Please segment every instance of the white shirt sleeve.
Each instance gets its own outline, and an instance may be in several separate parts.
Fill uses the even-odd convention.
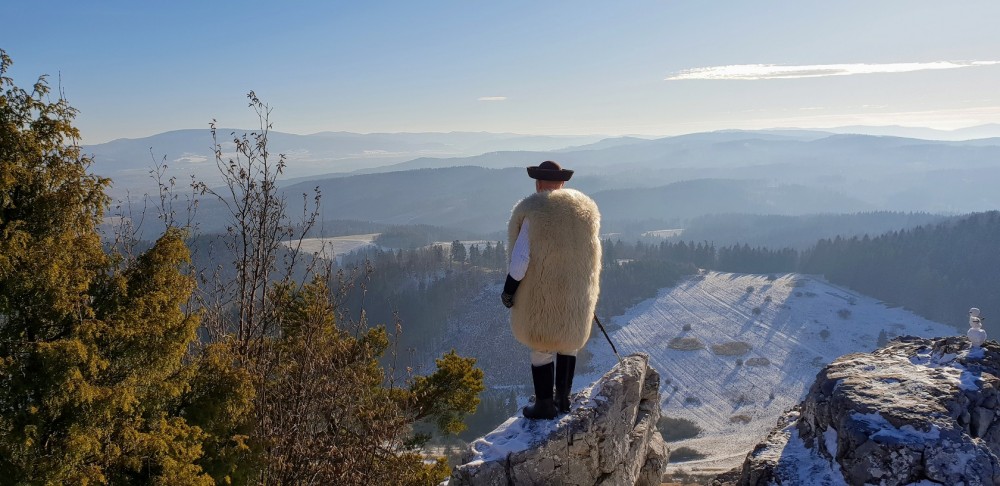
[[[528,233],[529,223],[529,219],[523,219],[518,236],[512,249],[509,269],[509,273],[512,278],[518,281],[522,280],[526,274],[530,258],[530,253]]]

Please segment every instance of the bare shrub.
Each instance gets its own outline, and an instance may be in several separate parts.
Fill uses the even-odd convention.
[[[745,364],[748,366],[767,366],[771,363],[769,359],[764,357],[754,357],[746,360]]]
[[[831,332],[828,329],[824,329],[819,332],[819,336],[825,341],[831,336]]]
[[[754,307],[751,312],[752,312],[753,315],[759,315],[762,313],[762,309],[759,307]]]
[[[706,455],[692,448],[684,446],[686,447],[680,447],[670,452],[670,462],[683,462],[705,458]]]
[[[718,355],[725,356],[735,356],[744,355],[752,349],[752,346],[748,343],[740,341],[732,341],[727,343],[712,345],[711,348],[712,352]]]
[[[688,405],[699,406],[702,404],[701,400],[697,397],[693,396],[689,396],[685,398],[684,403]]]
[[[852,314],[850,310],[845,308],[846,309],[841,309],[837,311],[837,315],[841,318],[846,320],[850,318]]]
[[[373,268],[370,263],[351,272],[339,271],[302,251],[302,242],[319,217],[320,191],[302,194],[302,212],[296,216],[278,183],[285,168],[286,156],[270,153],[270,108],[250,92],[249,105],[258,115],[259,128],[248,134],[231,133],[228,141],[219,138],[214,120],[210,126],[221,183],[193,182],[194,189],[223,206],[228,228],[219,238],[224,249],[222,270],[200,276],[205,288],[199,299],[205,338],[220,355],[206,362],[232,375],[242,376],[244,420],[228,431],[230,439],[215,446],[240,457],[245,469],[240,484],[398,484],[417,477],[436,483],[448,475],[445,458],[426,459],[415,452],[429,438],[412,426],[420,421],[431,424],[444,434],[458,433],[466,427],[461,420],[477,408],[483,373],[474,367],[474,360],[449,352],[436,361],[436,371],[423,377],[408,373],[403,382],[395,381],[395,343],[402,326],[397,319],[394,335],[382,325],[370,325],[363,310],[355,321],[339,307],[356,284],[364,295]],[[229,408],[214,413],[226,418]]]
[[[769,295],[764,298],[764,301],[769,303],[773,301],[773,300],[772,296]]]
[[[755,289],[753,286],[747,286],[746,288],[746,292],[749,293],[753,293]]]
[[[744,414],[735,415],[730,418],[730,422],[733,423],[747,424],[751,422],[751,417]]]
[[[683,440],[696,437],[704,430],[691,420],[682,418],[674,418],[665,416],[661,416],[660,420],[658,421],[657,426],[665,441],[670,442]]]
[[[692,327],[690,323],[686,323],[682,326],[682,330],[685,331],[689,331],[693,328]]]
[[[690,351],[704,349],[705,345],[699,340],[693,337],[674,337],[668,344],[668,348],[685,351]]]

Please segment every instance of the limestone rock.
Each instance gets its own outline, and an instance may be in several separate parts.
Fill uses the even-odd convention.
[[[449,485],[616,485],[658,485],[669,458],[669,451],[656,426],[660,416],[659,374],[648,365],[648,357],[643,354],[634,354],[627,357],[590,387],[580,392],[573,400],[570,413],[553,420],[528,421],[519,415],[511,418],[492,432],[474,442],[462,465],[454,469]]]
[[[821,371],[801,405],[784,415],[770,435],[747,455],[737,485],[847,485],[878,484],[889,486],[913,484],[984,485],[1000,484],[1000,428],[997,424],[997,391],[1000,386],[1000,344],[988,340],[981,348],[971,350],[969,340],[959,337],[932,339],[903,337],[872,353],[843,355]]]

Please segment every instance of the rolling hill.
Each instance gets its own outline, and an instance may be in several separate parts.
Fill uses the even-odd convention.
[[[844,354],[875,350],[881,331],[889,338],[908,334],[926,337],[962,334],[957,328],[921,318],[905,310],[831,284],[815,276],[797,274],[761,275],[708,272],[686,279],[629,309],[625,314],[603,320],[621,355],[637,352],[650,354],[650,363],[661,373],[662,414],[673,420],[692,424],[701,430],[697,434],[671,438],[670,449],[685,447],[705,457],[674,463],[671,467],[704,474],[723,472],[741,463],[746,453],[771,430],[779,416],[802,399],[821,367]],[[476,358],[485,373],[487,386],[495,393],[515,391],[522,406],[532,393],[527,349],[515,341],[510,331],[507,312],[498,299],[501,284],[486,286],[479,295],[450,318],[439,350],[455,349],[460,354]],[[582,390],[613,366],[617,359],[595,325],[574,380],[574,392]],[[497,416],[497,425],[506,418]]]
[[[454,167],[439,169],[426,169],[338,178],[298,184],[285,188],[288,195],[300,194],[318,187],[323,195],[323,219],[357,219],[396,224],[426,224],[487,232],[504,230],[512,207],[520,199],[533,192],[533,187],[523,168],[487,169],[476,167]],[[713,213],[755,212],[774,214],[804,214],[818,212],[850,212],[870,209],[865,203],[828,191],[787,184],[771,184],[764,181],[704,180],[685,181],[653,188],[599,190],[602,181],[592,177],[573,178],[571,186],[589,193],[600,206],[604,223],[650,219],[688,218]]]
[[[889,335],[916,335],[925,337],[961,334],[953,327],[927,320],[899,308],[890,308],[874,299],[832,285],[816,277],[796,274],[781,275],[773,281],[765,276],[710,272],[661,291],[656,298],[644,301],[613,321],[619,328],[610,334],[622,354],[637,352],[650,353],[651,364],[662,373],[663,416],[692,421],[703,430],[698,436],[670,444],[672,448],[688,447],[705,454],[705,459],[677,464],[688,470],[725,471],[740,463],[748,450],[769,432],[780,414],[801,400],[821,366],[844,354],[875,349],[880,330]],[[587,345],[593,356],[591,365],[595,371],[609,369],[616,358],[599,336]],[[576,382],[585,385],[600,375],[577,378]]]

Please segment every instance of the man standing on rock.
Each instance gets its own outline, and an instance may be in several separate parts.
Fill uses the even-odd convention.
[[[600,214],[594,201],[579,191],[564,188],[574,171],[563,169],[556,162],[546,161],[537,166],[527,167],[528,176],[535,180],[536,193],[522,200],[514,207],[508,226],[510,267],[501,298],[504,305],[511,309],[511,327],[516,339],[531,349],[532,376],[535,390],[535,404],[524,407],[523,414],[528,419],[553,419],[559,412],[568,413],[577,353],[588,340],[599,291],[599,279],[601,267],[601,245],[599,237]]]

